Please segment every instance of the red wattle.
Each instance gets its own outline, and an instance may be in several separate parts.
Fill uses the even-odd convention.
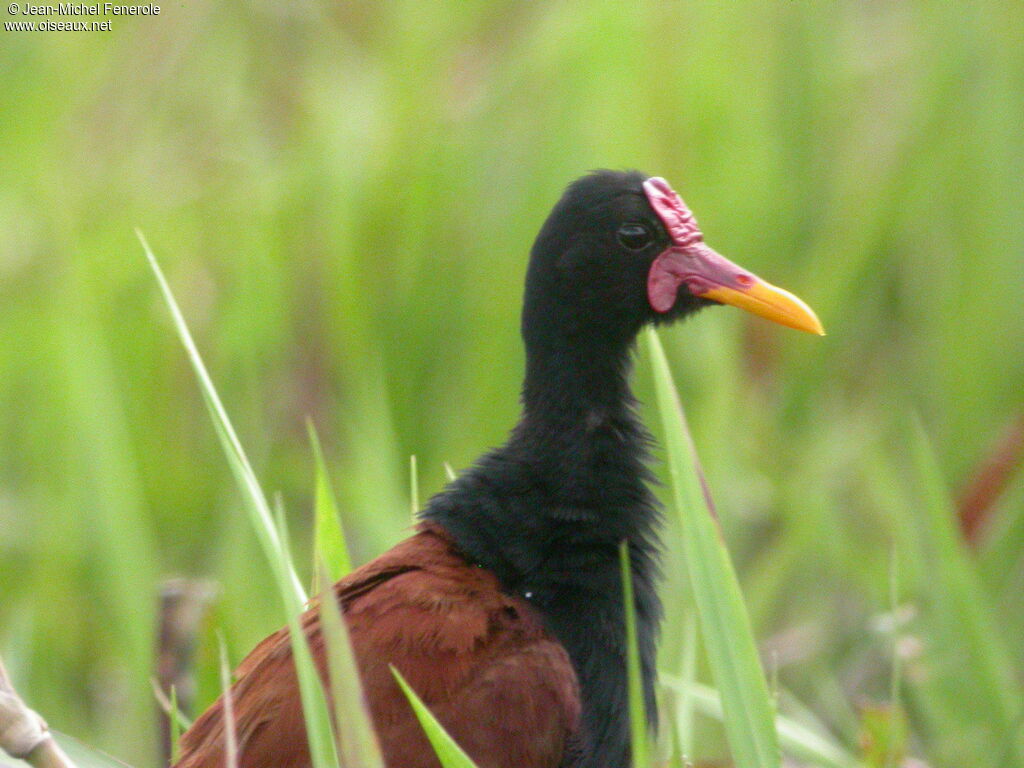
[[[648,299],[651,306],[656,312],[663,313],[669,311],[675,303],[680,285],[684,282],[685,277],[680,270],[679,265],[670,248],[657,257],[652,264],[648,274],[647,287]]]

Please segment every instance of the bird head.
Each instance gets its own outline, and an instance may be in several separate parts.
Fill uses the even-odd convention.
[[[704,242],[703,234],[685,203],[664,179],[635,172],[595,171],[570,185],[546,221],[534,245],[528,272],[523,334],[556,324],[569,333],[631,338],[643,324],[670,322],[711,304],[730,304],[786,326],[823,335],[823,327],[812,310],[801,299],[767,282],[721,256]]]

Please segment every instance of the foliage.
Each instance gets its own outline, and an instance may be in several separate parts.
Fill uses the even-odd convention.
[[[177,572],[217,578],[223,595],[199,645],[199,702],[219,693],[216,627],[235,661],[282,622],[277,592],[199,394],[132,233],[140,226],[155,246],[264,488],[281,491],[290,511],[295,554],[312,551],[313,470],[304,421],[316,422],[356,565],[408,534],[408,455],[418,456],[421,499],[504,435],[516,416],[521,363],[518,291],[531,238],[567,180],[593,167],[637,167],[668,177],[695,211],[713,247],[813,305],[830,334],[820,341],[718,308],[661,335],[701,455],[779,712],[856,753],[866,708],[888,705],[895,647],[908,754],[933,764],[1008,765],[1014,745],[999,744],[1024,674],[1024,484],[1013,481],[975,551],[949,543],[949,501],[1018,409],[1024,372],[1024,306],[1019,302],[1024,142],[1021,127],[1024,7],[1014,3],[757,3],[573,2],[542,4],[474,0],[456,5],[398,3],[182,4],[153,17],[122,19],[111,33],[3,33],[0,137],[4,152],[0,231],[0,648],[23,696],[55,726],[138,766],[156,762],[151,674],[157,582]],[[666,639],[684,636],[691,607],[676,518],[666,519]],[[696,759],[726,754],[724,731],[697,706],[692,736]],[[944,489],[936,498],[915,447],[906,413],[920,412]],[[663,669],[684,669],[679,643],[664,643]],[[650,369],[638,367],[637,395],[654,403]],[[889,564],[900,562],[899,604],[889,604]],[[296,555],[301,585],[311,583],[309,557]],[[702,649],[693,676],[711,682]],[[655,410],[644,414],[664,446]]]
[[[770,697],[738,582],[716,518],[712,502],[662,346],[652,329],[647,335],[659,410],[664,428],[667,458],[674,510],[680,522],[683,549],[691,588],[713,677],[722,700],[723,718],[736,768],[779,768],[780,758],[773,703]]]

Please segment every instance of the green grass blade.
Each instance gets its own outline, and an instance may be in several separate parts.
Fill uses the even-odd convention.
[[[66,734],[51,729],[50,733],[59,746],[77,768],[132,768],[129,764],[125,763]],[[0,767],[5,768],[34,768],[32,764],[26,761],[8,756],[4,753],[0,753]]]
[[[328,710],[321,683],[300,623],[300,617],[307,599],[282,536],[284,530],[269,505],[202,360],[171,290],[142,233],[137,233],[169,307],[181,340],[187,351],[232,471],[239,485],[254,528],[275,577],[287,618],[313,768],[334,768],[338,765]]]
[[[182,713],[178,705],[176,686],[171,685],[169,695],[165,694],[156,678],[151,678],[151,683],[154,695],[162,711],[168,719],[168,729],[170,744],[171,762],[176,763],[178,759],[180,750],[180,739],[181,733],[189,728],[192,724],[189,718]]]
[[[956,525],[957,518],[936,458],[920,419],[914,418],[910,433],[910,456],[917,514],[912,540],[920,547],[919,555],[928,565],[928,577],[923,585],[929,606],[929,618],[936,623],[936,650],[951,657],[947,662],[969,671],[971,693],[949,689],[945,695],[946,706],[969,712],[976,725],[989,730],[986,739],[992,746],[993,765],[1013,764],[1024,765],[1024,735],[1020,726],[1021,711],[1024,706],[1024,691],[1000,633],[992,606],[980,580],[976,564],[967,549]]]
[[[695,753],[694,735],[694,706],[689,687],[684,687],[677,692],[677,698],[674,709],[674,723],[678,747],[684,760],[692,760]],[[683,631],[683,655],[680,666],[681,679],[688,684],[696,683],[698,639],[696,619],[691,615],[686,618]]]
[[[310,650],[301,627],[298,614],[290,614],[288,623],[295,665],[299,682],[300,694],[313,768],[338,768],[338,762],[328,706]]]
[[[66,734],[55,731],[51,731],[56,741],[78,768],[130,768],[129,765],[93,747],[85,745],[77,739]],[[30,768],[29,764],[24,762],[5,757],[4,760],[14,766],[22,766]]]
[[[416,523],[419,510],[419,484],[417,458],[413,453],[410,457],[410,498],[411,516],[414,525]]]
[[[307,597],[295,573],[288,574],[281,570],[283,551],[271,511],[242,446],[199,353],[176,300],[143,234],[137,230],[137,234],[171,313],[177,331],[199,381],[201,390],[228,458],[230,466],[242,488],[244,496],[248,502],[247,508],[254,517],[253,527],[271,566],[279,579],[289,581],[295,597],[292,603],[305,604]]]
[[[356,663],[345,626],[331,582],[326,573],[322,573],[320,580],[325,586],[320,598],[320,616],[327,654],[330,687],[333,704],[333,720],[337,737],[340,768],[385,768],[375,731],[363,703],[364,700]],[[323,572],[324,566],[321,559],[319,570]]]
[[[284,552],[290,552],[290,535],[288,530],[284,505],[283,498],[280,492],[276,492],[274,498],[273,517],[275,526]]]
[[[392,673],[405,694],[428,738],[443,768],[476,768],[474,763],[437,720],[396,668],[392,666]]]
[[[904,722],[901,706],[900,695],[902,675],[902,662],[899,650],[899,633],[895,627],[892,636],[892,664],[890,672],[889,703],[893,718],[898,718],[900,724]],[[889,600],[889,609],[892,616],[896,616],[899,606],[899,564],[896,547],[893,547],[890,557]],[[884,764],[885,768],[895,768],[900,763],[905,752],[906,730],[905,725],[901,732],[903,740],[892,739],[888,740]]]
[[[647,722],[641,676],[636,621],[635,603],[628,547],[628,542],[624,540],[620,544],[620,558],[625,616],[627,685],[630,721],[632,764],[634,768],[647,768],[650,764]]]
[[[790,718],[778,714],[776,718],[776,726],[780,742],[784,751],[799,761],[824,768],[859,768],[858,760],[850,753],[830,739]],[[660,676],[663,683],[678,693],[688,695],[696,708],[701,714],[719,720],[723,720],[723,713],[721,699],[717,691],[710,687],[699,683],[686,681],[663,672]]]
[[[165,694],[154,677],[150,679],[154,696],[161,710],[168,716],[172,732],[176,729],[179,733],[191,727],[192,722],[178,707],[176,687],[171,685],[170,695]]]
[[[319,557],[323,563],[329,583],[336,581],[351,570],[351,563],[342,522],[318,435],[312,420],[307,420],[307,428],[314,459],[316,475],[315,480],[314,525],[314,561]],[[323,569],[314,566],[314,582],[313,593],[318,593],[320,589],[317,580]]]
[[[226,768],[238,768],[238,744],[233,700],[231,688],[232,683],[230,667],[228,663],[227,653],[223,637],[222,635],[219,639],[219,666],[224,710],[225,732],[225,758]]]
[[[656,333],[651,329],[647,334],[659,410],[663,423],[674,506],[681,522],[684,552],[705,646],[715,681],[723,700],[725,729],[737,768],[772,768],[780,765],[780,756],[774,722],[774,711],[738,582],[703,485],[701,471],[665,355]]]
[[[189,725],[188,721],[180,711],[178,704],[177,693],[176,687],[172,685],[170,691],[169,733],[171,756],[172,763],[176,763],[180,757],[180,739],[183,727],[187,729]]]

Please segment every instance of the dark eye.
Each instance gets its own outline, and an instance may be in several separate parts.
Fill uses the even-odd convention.
[[[652,237],[647,227],[642,224],[636,223],[629,223],[621,226],[617,232],[617,238],[620,243],[631,250],[639,250],[647,246],[651,241]]]

